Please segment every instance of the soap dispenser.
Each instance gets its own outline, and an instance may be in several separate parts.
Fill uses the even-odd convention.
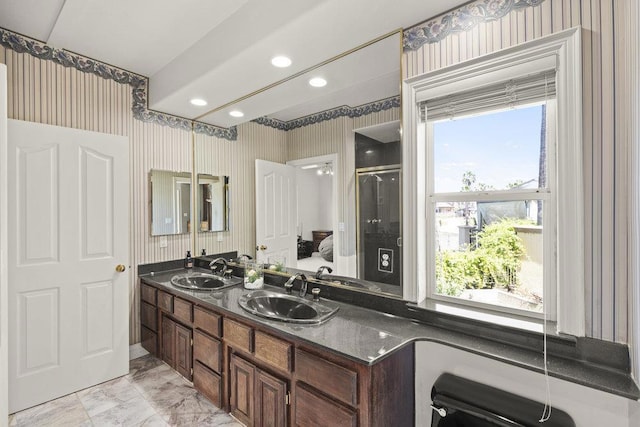
[[[186,256],[184,262],[184,267],[188,269],[191,269],[193,266],[193,260],[190,251],[187,251]]]

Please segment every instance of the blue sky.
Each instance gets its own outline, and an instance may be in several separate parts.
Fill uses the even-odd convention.
[[[508,183],[518,180],[526,181],[538,178],[538,170],[542,106],[536,106],[507,110],[502,112],[439,122],[434,125],[434,162],[436,177],[435,192],[451,192],[460,191],[462,184],[462,176],[465,171],[471,171],[475,173],[477,181],[492,186],[496,189],[506,189]]]

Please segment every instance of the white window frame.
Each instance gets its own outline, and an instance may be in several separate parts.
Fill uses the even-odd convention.
[[[582,157],[582,103],[580,29],[574,28],[409,79],[403,82],[403,158],[405,206],[403,213],[403,257],[405,277],[404,298],[411,301],[420,302],[428,298],[429,277],[435,277],[430,259],[435,259],[431,237],[426,233],[430,228],[429,215],[433,216],[428,189],[427,169],[431,160],[426,132],[421,132],[419,104],[426,100],[461,92],[495,82],[550,69],[556,68],[556,174],[557,182],[556,205],[555,256],[556,306],[551,316],[557,320],[557,331],[584,337],[585,325],[584,272],[584,215]],[[549,225],[549,214],[545,218],[545,227]]]

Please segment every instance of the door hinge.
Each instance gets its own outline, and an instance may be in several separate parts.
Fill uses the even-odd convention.
[[[191,341],[191,346],[193,346],[194,342],[192,337],[191,339],[190,343]]]
[[[194,371],[193,368],[190,368],[191,375],[193,376]]]
[[[291,403],[291,393],[292,392],[288,391],[285,396],[285,403],[286,405],[290,405]]]

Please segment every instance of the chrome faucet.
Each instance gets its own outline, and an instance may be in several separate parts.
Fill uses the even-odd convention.
[[[209,263],[209,266],[212,271],[213,274],[217,274],[220,276],[224,276],[226,273],[228,268],[228,264],[226,260],[224,258],[220,257],[213,260]],[[221,261],[223,265],[222,274],[218,273],[217,263]]]
[[[235,258],[234,262],[245,262],[249,261],[253,259],[253,257],[247,254],[242,254]]]
[[[316,280],[317,279],[321,279],[322,273],[323,275],[324,270],[326,270],[329,272],[327,273],[332,273],[333,271],[331,267],[322,265],[324,266],[319,267],[315,275]]]
[[[300,297],[305,297],[305,296],[307,292],[307,279],[305,275],[300,273],[294,275],[290,277],[284,285],[284,286],[286,290],[289,295],[292,291],[294,281],[298,278],[300,278],[301,282],[302,282],[300,290]]]

